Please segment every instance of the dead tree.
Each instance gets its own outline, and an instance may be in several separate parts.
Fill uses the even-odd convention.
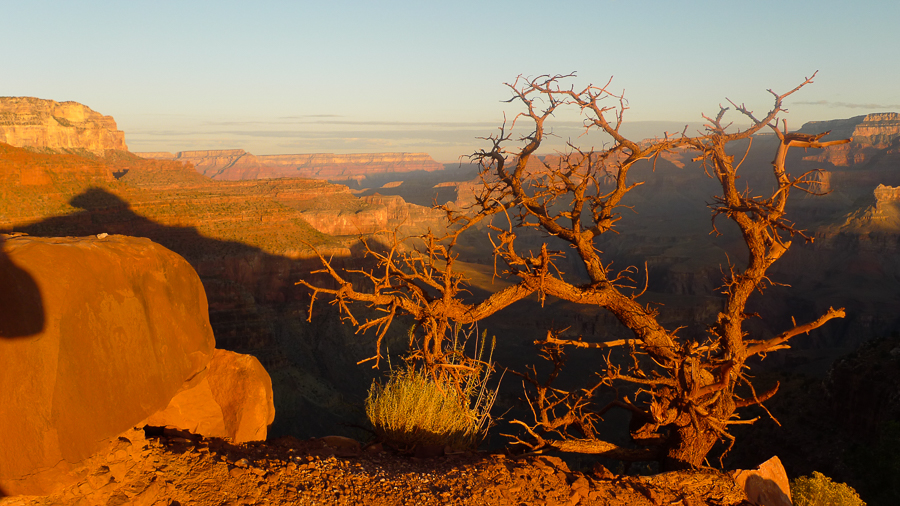
[[[532,133],[514,142],[504,123],[497,134],[486,139],[491,147],[472,155],[481,165],[482,191],[468,210],[445,208],[452,229],[445,236],[423,236],[425,247],[404,254],[398,246],[385,253],[368,250],[380,263],[377,271],[360,272],[372,285],[364,289],[352,286],[322,258],[324,269],[340,286],[332,289],[308,285],[316,296],[327,293],[360,331],[377,326],[379,343],[397,312],[409,313],[420,325],[419,356],[430,369],[441,370],[446,337],[452,325],[474,323],[533,293],[608,310],[633,336],[624,340],[590,342],[561,339],[552,332],[537,343],[555,368],[548,379],[539,379],[534,370],[520,374],[535,390],[528,399],[535,419],[531,422],[517,421],[527,433],[516,440],[533,448],[597,454],[629,461],[658,460],[667,469],[698,467],[717,441],[732,440],[728,426],[751,421],[738,418],[737,409],[762,403],[776,392],[757,393],[746,373],[748,358],[784,348],[788,340],[844,315],[843,309],[831,309],[814,321],[796,326],[769,340],[752,339],[744,328],[747,299],[767,285],[766,270],[789,249],[793,237],[812,240],[785,218],[785,207],[791,190],[817,193],[808,174],[792,178],[785,169],[785,156],[791,147],[820,148],[850,140],[822,142],[820,137],[787,132],[786,124],[779,124],[784,99],[813,81],[811,77],[784,95],[771,92],[775,105],[760,119],[744,106],[730,105],[752,123],[749,128],[728,133],[724,118],[728,107],[707,118],[706,132],[697,136],[681,135],[635,143],[619,133],[627,107],[623,97],[609,91],[609,84],[576,90],[562,86],[568,76],[557,75],[517,80],[509,85],[513,102],[524,107],[512,124],[528,122]],[[659,323],[656,308],[640,301],[629,279],[630,270],[614,271],[595,245],[598,238],[616,228],[623,197],[641,184],[629,180],[629,172],[638,161],[652,160],[674,149],[693,149],[711,177],[718,179],[723,192],[712,203],[713,223],[720,216],[737,224],[750,255],[746,266],[730,265],[724,281],[725,306],[703,340],[685,339]],[[489,227],[497,268],[517,283],[477,303],[464,303],[460,297],[466,279],[454,269],[454,246],[462,233],[481,222]],[[726,151],[727,144],[748,138],[768,127],[781,140],[771,166],[775,190],[765,198],[737,190],[738,164]],[[547,123],[562,108],[579,110],[586,130],[600,131],[612,139],[602,150],[581,150],[569,143],[570,150],[552,159],[535,156],[549,130]],[[597,381],[572,393],[552,387],[562,365],[564,350],[572,348],[624,349],[630,358],[625,365],[608,356],[596,366]],[[625,409],[632,413],[631,436],[635,447],[624,447],[602,440],[593,425],[608,409]],[[569,252],[551,251],[545,242],[538,252],[518,249],[516,242],[524,228],[535,229],[568,243]],[[600,407],[594,405],[595,394],[602,388],[624,384],[636,386],[637,396]],[[587,272],[587,282],[570,279],[555,266],[560,256],[573,254]],[[360,323],[353,317],[349,305],[351,301],[365,302],[384,312],[384,317]]]

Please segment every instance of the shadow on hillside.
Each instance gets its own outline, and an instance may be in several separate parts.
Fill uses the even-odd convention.
[[[18,266],[9,258],[4,249],[5,238],[0,235],[0,338],[19,338],[33,336],[41,332],[45,325],[45,317],[43,303],[40,290],[35,281],[29,273]]]
[[[224,254],[265,254],[260,249],[234,241],[224,241],[205,237],[194,227],[167,226],[133,212],[129,203],[118,196],[103,189],[94,187],[88,189],[70,199],[69,205],[84,210],[72,214],[48,218],[33,224],[15,227],[15,231],[43,237],[96,235],[102,233],[128,235],[148,238],[184,256],[189,262]]]
[[[127,200],[95,186],[75,196],[68,203],[82,210],[69,215],[52,217],[28,225],[15,227],[15,231],[41,237],[84,236],[106,233],[148,238],[183,256],[199,274],[209,300],[210,320],[218,348],[256,356],[272,376],[277,419],[269,431],[270,438],[288,434],[303,438],[341,433],[341,423],[364,423],[363,401],[374,376],[381,373],[355,364],[374,353],[374,341],[370,335],[356,336],[353,328],[341,324],[336,312],[326,305],[310,324],[306,322],[309,295],[305,288],[293,284],[299,279],[309,277],[309,271],[319,267],[317,259],[298,259],[270,254],[252,245],[206,237],[194,226],[168,226],[136,213]],[[344,267],[347,258],[334,258],[337,266]],[[401,351],[403,347],[392,345],[391,352]],[[351,257],[359,253],[351,247]]]

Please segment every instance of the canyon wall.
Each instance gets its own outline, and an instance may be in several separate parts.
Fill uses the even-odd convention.
[[[278,168],[286,175],[295,170],[302,177],[336,180],[345,180],[379,174],[418,171],[432,171],[443,170],[444,166],[433,160],[427,153],[377,153],[375,154],[313,154],[291,155],[266,155],[258,157],[265,165]]]
[[[174,154],[158,152],[137,154],[142,157],[154,159],[168,159],[192,164],[198,172],[213,179],[226,180],[268,179],[292,177],[333,180],[346,180],[361,179],[369,176],[416,171],[432,171],[443,170],[443,166],[424,153],[332,154],[253,155],[241,149],[213,150],[185,151]]]
[[[59,151],[74,150],[85,150],[96,153],[103,153],[109,150],[127,150],[123,132],[117,129],[116,123],[112,117],[102,115],[83,105],[75,102],[60,102],[29,97],[0,97],[0,141],[18,147],[41,148]]]
[[[864,115],[846,119],[809,122],[801,126],[800,132],[814,134],[831,131],[825,140],[852,138],[851,143],[829,147],[804,157],[806,161],[826,162],[836,166],[845,167],[864,164],[876,159],[883,150],[887,150],[895,162],[899,159],[897,142],[900,137],[900,114],[889,112]]]

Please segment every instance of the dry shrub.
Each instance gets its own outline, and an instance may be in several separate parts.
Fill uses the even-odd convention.
[[[798,478],[790,482],[791,495],[795,506],[865,506],[866,504],[851,486],[841,483],[836,483],[826,476],[814,471],[812,475]]]
[[[455,341],[453,351],[447,356],[453,358],[445,367],[430,371],[410,365],[404,368],[393,370],[385,384],[373,383],[366,401],[366,414],[382,441],[402,450],[410,450],[421,447],[448,447],[459,450],[475,448],[480,444],[491,424],[490,411],[496,397],[496,390],[487,390],[487,384],[491,374],[490,357],[487,362],[475,359],[465,357],[457,347]]]

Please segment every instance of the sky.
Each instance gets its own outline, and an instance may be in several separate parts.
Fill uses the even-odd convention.
[[[505,85],[520,76],[576,73],[572,86],[607,83],[629,101],[623,128],[637,139],[702,125],[701,113],[714,114],[727,97],[763,114],[773,104],[767,88],[783,94],[817,71],[815,82],[788,100],[788,125],[798,128],[807,121],[846,118],[873,112],[900,111],[900,2],[877,0],[679,1],[640,0],[544,1],[265,1],[88,1],[0,0],[0,47],[4,48],[0,74],[0,96],[31,96],[59,101],[77,101],[115,119],[132,152],[241,148],[255,154],[425,152],[448,163],[487,146],[482,139],[521,110],[505,101],[511,95]],[[578,117],[560,113],[553,142],[579,141]]]

